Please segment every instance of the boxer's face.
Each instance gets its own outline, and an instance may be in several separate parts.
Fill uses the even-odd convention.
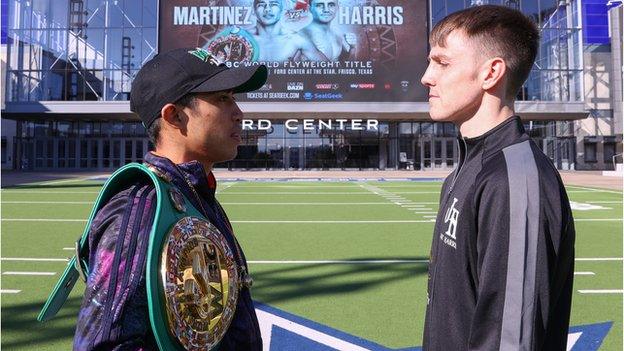
[[[312,14],[315,21],[322,23],[329,23],[335,18],[337,11],[338,5],[336,0],[312,0],[310,6],[310,11]]]
[[[266,26],[276,24],[280,19],[283,5],[281,0],[257,0],[254,7],[255,13],[258,21],[262,24]]]

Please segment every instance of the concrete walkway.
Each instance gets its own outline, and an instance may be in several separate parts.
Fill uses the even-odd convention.
[[[564,184],[569,185],[583,186],[600,188],[623,191],[623,176],[606,176],[602,174],[602,171],[560,171]]]
[[[444,179],[451,171],[397,171],[393,170],[379,171],[250,171],[237,171],[215,170],[216,179],[266,180],[275,179],[334,179],[338,180],[357,179],[375,180],[380,179]],[[6,187],[37,182],[45,182],[51,185],[58,181],[87,179],[94,177],[105,178],[111,173],[95,172],[35,172],[1,171],[0,178],[2,188]],[[604,176],[600,171],[561,171],[564,184],[571,185],[593,187],[616,190],[622,190],[623,177]]]
[[[93,177],[110,175],[110,173],[96,172],[33,172],[11,171],[2,171],[0,174],[0,182],[2,188],[19,185],[42,182],[51,183],[59,181],[74,180],[87,179]]]

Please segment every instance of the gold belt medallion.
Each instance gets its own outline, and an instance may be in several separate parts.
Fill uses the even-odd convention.
[[[234,255],[225,238],[218,229],[206,220],[194,217],[185,217],[177,222],[169,232],[161,255],[161,273],[165,296],[169,330],[187,350],[208,350],[219,344],[234,316],[239,290],[239,274]]]

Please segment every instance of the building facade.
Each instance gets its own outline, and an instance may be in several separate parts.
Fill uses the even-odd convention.
[[[112,170],[126,163],[139,161],[151,147],[140,122],[129,110],[129,93],[133,78],[142,65],[158,52],[158,0],[2,0],[2,52],[3,88],[2,169],[37,170]],[[613,169],[615,162],[622,163],[622,3],[593,0],[578,1],[535,0],[503,1],[446,1],[428,1],[428,28],[450,13],[471,6],[494,3],[517,8],[535,20],[541,30],[541,47],[533,70],[518,96],[516,107],[531,135],[559,169]],[[423,170],[452,168],[457,161],[456,128],[451,124],[431,122],[427,114],[427,102],[405,103],[381,103],[369,112],[356,111],[350,103],[332,104],[317,102],[300,105],[285,102],[268,104],[244,101],[239,104],[250,120],[270,120],[270,129],[246,129],[237,159],[219,166],[235,169],[400,169]],[[377,129],[339,128],[289,128],[287,120],[306,118],[316,121],[326,119],[374,119],[378,121]],[[408,77],[411,84],[419,84],[420,76]]]

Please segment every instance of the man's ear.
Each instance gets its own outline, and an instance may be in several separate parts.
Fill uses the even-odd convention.
[[[161,110],[161,115],[163,122],[173,129],[177,129],[184,130],[186,129],[187,117],[185,113],[180,108],[173,104],[169,103],[164,106]]]
[[[505,75],[506,71],[506,64],[503,58],[499,57],[495,57],[488,60],[484,63],[483,76],[483,81],[482,86],[483,90],[497,90],[501,89],[504,95],[506,89],[506,85],[507,79]]]

